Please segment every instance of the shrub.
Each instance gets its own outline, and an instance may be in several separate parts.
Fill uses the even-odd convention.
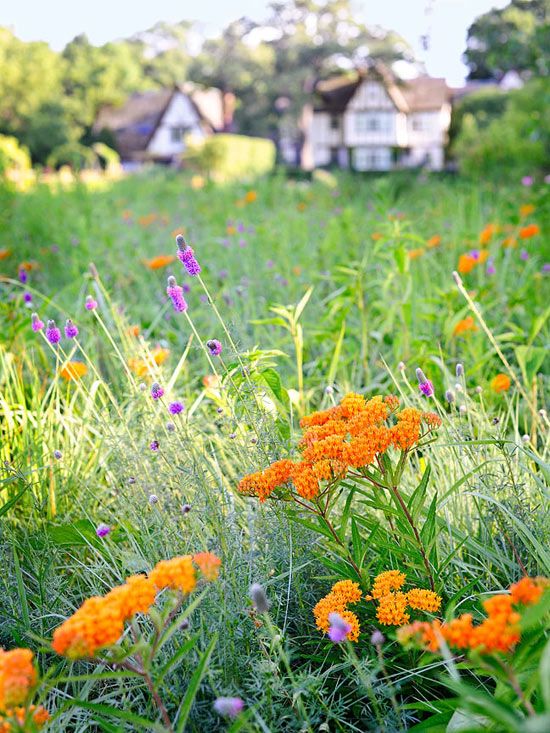
[[[75,170],[79,170],[92,167],[97,163],[97,157],[93,150],[78,143],[66,143],[54,149],[48,158],[47,163],[49,167],[57,169],[64,165],[68,165]]]
[[[548,101],[550,96],[550,85],[547,80],[533,80],[522,89],[510,94],[508,103],[503,114],[486,125],[470,112],[464,116],[462,129],[456,141],[454,148],[461,170],[468,175],[477,175],[481,173],[489,176],[516,177],[542,170],[547,166],[550,155],[550,117]]]
[[[184,157],[184,163],[197,170],[218,180],[232,180],[260,175],[270,172],[274,166],[276,154],[275,145],[271,140],[231,134],[221,134],[209,138],[203,143],[190,143]]]
[[[29,170],[31,166],[30,156],[28,150],[20,145],[18,141],[15,137],[2,135],[0,133],[0,176],[4,175],[7,171],[14,170],[18,170],[22,171]]]

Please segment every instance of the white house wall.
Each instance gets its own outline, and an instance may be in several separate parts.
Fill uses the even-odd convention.
[[[147,148],[147,153],[157,158],[170,158],[184,152],[185,144],[183,140],[183,135],[179,135],[177,141],[172,138],[173,129],[183,130],[197,137],[204,138],[204,133],[201,127],[199,117],[195,108],[188,97],[182,93],[175,93],[172,98]]]

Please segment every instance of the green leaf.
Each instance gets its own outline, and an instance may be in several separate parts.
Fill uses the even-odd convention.
[[[200,633],[185,641],[176,651],[172,656],[154,675],[155,686],[159,689],[164,679],[176,666],[181,659],[187,654],[188,654],[195,645],[200,637]]]
[[[201,657],[192,676],[188,686],[183,700],[178,711],[176,727],[175,728],[176,733],[183,733],[195,698],[198,692],[203,677],[206,672],[208,663],[212,654],[217,641],[217,632],[213,636],[207,648]]]
[[[550,710],[550,639],[545,646],[541,658],[539,666],[539,670],[541,693],[545,708]]]
[[[261,371],[261,375],[275,397],[282,403],[286,405],[288,404],[288,396],[286,391],[282,385],[281,379],[278,373],[275,369],[270,367]]]
[[[296,321],[298,321],[310,298],[313,292],[313,287],[310,287],[306,292],[295,308],[295,312],[294,317]]]
[[[408,503],[408,508],[414,520],[421,514],[424,503],[429,479],[431,471],[431,467],[428,463],[420,482],[412,494]]]
[[[104,716],[115,718],[129,722],[149,732],[154,731],[161,733],[166,733],[165,727],[151,721],[128,711],[119,709],[109,705],[98,703],[94,703],[77,699],[73,701],[74,706],[86,709]]]
[[[0,508],[0,517],[7,513],[19,500],[28,490],[28,486],[26,483],[22,490],[10,499],[4,504]]]

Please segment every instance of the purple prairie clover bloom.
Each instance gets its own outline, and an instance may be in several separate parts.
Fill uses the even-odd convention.
[[[110,526],[104,523],[100,523],[97,527],[96,529],[96,533],[97,537],[102,538],[107,536],[112,530]]]
[[[340,643],[344,641],[351,630],[351,626],[338,612],[333,612],[328,615],[329,626],[328,637],[335,643]]]
[[[419,389],[421,393],[427,397],[430,397],[434,395],[434,388],[432,382],[428,380],[421,369],[417,367],[416,371],[416,375],[419,383]]]
[[[529,254],[526,249],[522,249],[520,252],[520,259],[523,261],[527,261],[529,258]]]
[[[219,356],[222,352],[223,348],[221,342],[216,339],[211,339],[206,342],[206,345],[210,352],[211,356]]]
[[[544,179],[543,179],[545,184],[550,184],[550,174],[546,174],[548,175],[545,175]]]
[[[546,273],[550,272],[550,263],[545,263],[542,268],[542,272],[545,273]]]
[[[239,238],[238,246],[242,248],[245,248],[247,245],[246,239],[242,238],[240,240]]]
[[[218,697],[213,704],[214,709],[219,715],[231,718],[236,718],[241,713],[244,708],[244,702],[241,698],[235,697]]]
[[[36,333],[44,329],[44,324],[41,320],[37,313],[32,313],[31,318],[31,324],[32,330]]]
[[[169,276],[168,278],[166,292],[172,302],[175,311],[179,313],[186,311],[188,306],[183,294],[183,288],[177,284],[175,277]]]
[[[59,343],[61,339],[61,333],[54,320],[48,320],[47,327],[45,333],[46,337],[50,344],[55,345]]]
[[[163,397],[164,393],[164,389],[161,387],[159,383],[155,382],[154,382],[151,387],[151,397],[155,400],[157,400]]]
[[[479,249],[473,249],[475,250],[471,250],[470,255],[474,260],[478,261],[480,258],[481,254]]]
[[[67,339],[74,339],[78,335],[79,331],[76,325],[72,321],[71,319],[67,319],[64,331],[65,331],[65,335]]]
[[[54,450],[53,455],[56,460],[60,460],[62,457],[62,453],[59,449],[55,449],[57,450]]]
[[[489,258],[487,265],[486,272],[487,275],[490,276],[494,275],[496,273],[496,269],[494,263],[493,258]]]
[[[528,176],[524,176],[521,180],[522,185],[528,187],[532,186],[534,181],[532,176],[526,175]]]
[[[241,233],[245,232],[245,226],[242,222],[238,222],[237,226],[237,230],[240,234]]]
[[[86,296],[85,305],[86,310],[91,311],[95,310],[98,306],[98,302],[90,295]]]
[[[159,450],[160,445],[158,440],[152,440],[149,446],[151,450],[151,451],[156,452]]]
[[[28,275],[25,269],[24,268],[20,268],[18,272],[18,277],[19,281],[23,284],[27,283],[28,279]]]
[[[383,634],[379,630],[375,630],[372,634],[370,639],[371,643],[375,646],[380,646],[385,642],[385,638]]]
[[[174,401],[169,404],[168,409],[170,413],[170,414],[175,415],[179,414],[184,411],[185,408],[183,403],[179,401]]]
[[[23,296],[23,300],[25,304],[30,305],[32,302],[32,294],[29,292],[24,292]]]
[[[200,301],[203,303],[208,303],[208,296],[205,294],[201,294],[200,297]]]
[[[184,266],[190,276],[196,276],[200,274],[201,268],[194,255],[194,251],[186,242],[182,235],[178,235],[176,238],[177,248],[178,246],[177,256]]]

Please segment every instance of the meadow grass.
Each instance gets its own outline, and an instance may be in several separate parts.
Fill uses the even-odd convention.
[[[548,575],[548,419],[545,409],[548,321],[547,250],[540,232],[521,239],[520,230],[534,223],[544,232],[549,219],[547,191],[415,176],[294,182],[277,177],[243,185],[197,187],[182,174],[163,172],[136,176],[96,188],[39,186],[23,194],[3,189],[0,374],[2,596],[0,646],[28,646],[39,652],[40,667],[54,669],[43,689],[54,731],[135,730],[161,718],[142,684],[106,663],[61,662],[48,648],[53,630],[89,596],[106,593],[130,574],[146,572],[161,559],[208,549],[222,558],[222,573],[190,616],[190,628],[179,631],[163,650],[157,665],[167,664],[187,640],[196,639],[162,683],[166,706],[188,730],[409,730],[433,713],[444,731],[456,708],[441,675],[447,663],[401,647],[390,630],[383,645],[369,641],[377,620],[365,621],[357,645],[333,646],[315,627],[311,609],[336,580],[350,576],[341,552],[360,552],[362,576],[368,579],[389,568],[401,568],[422,587],[428,587],[424,551],[447,615],[471,609],[477,598],[500,590],[523,575]],[[344,483],[333,505],[337,542],[289,502],[258,503],[235,490],[240,478],[294,452],[302,415],[332,406],[350,390],[366,395],[397,393],[404,405],[434,410],[443,420],[437,440],[411,455],[399,487],[422,533],[421,552],[405,523],[397,540],[384,526],[385,515],[401,521],[396,509],[352,480]],[[54,347],[30,328],[30,311],[62,324],[67,317],[79,325],[79,335]],[[200,278],[183,278],[173,239],[183,230],[203,268]],[[175,314],[165,294],[169,274],[189,285],[187,313]],[[214,698],[241,696],[246,710],[229,724],[211,708]],[[247,596],[253,582],[262,583],[270,603],[269,614],[256,613]],[[433,399],[420,395],[413,370],[420,366],[436,386]],[[460,256],[479,249],[459,286],[453,278]],[[471,669],[469,678],[491,694],[492,681]],[[212,356],[205,344],[214,337],[223,343],[222,356]],[[68,364],[77,361],[87,368],[81,379],[73,378]],[[151,382],[164,386],[163,399],[151,400]],[[165,408],[177,398],[186,410],[174,416]],[[113,528],[106,539],[95,534],[100,522]],[[493,381],[500,373],[511,380],[498,392]],[[94,311],[84,309],[87,294],[99,303]],[[188,718],[180,707],[190,689]]]

